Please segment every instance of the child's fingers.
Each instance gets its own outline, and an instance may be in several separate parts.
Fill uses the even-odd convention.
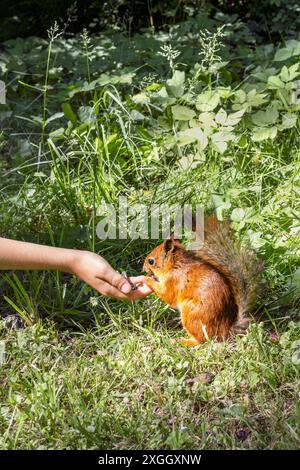
[[[117,298],[115,299],[124,300],[129,300],[128,295],[124,294],[117,288],[113,286],[104,280],[96,279],[93,283],[92,287],[94,288],[102,294],[108,297]]]
[[[145,284],[141,284],[143,285],[139,285],[136,289],[131,291],[128,295],[128,298],[131,300],[140,299],[138,298],[143,298],[153,292],[152,289]],[[133,279],[132,277],[131,280]]]
[[[116,271],[107,263],[105,267],[105,271],[101,277],[104,282],[106,282],[112,286],[116,288],[124,294],[128,294],[131,291],[132,287],[128,281],[121,274]]]
[[[129,301],[143,298],[148,295],[152,292],[151,288],[144,284],[139,286],[136,290],[132,290],[127,294],[122,293],[119,289],[111,285],[107,282],[101,279],[95,279],[92,285],[93,289],[94,288],[102,294],[108,297],[110,297],[125,301]]]

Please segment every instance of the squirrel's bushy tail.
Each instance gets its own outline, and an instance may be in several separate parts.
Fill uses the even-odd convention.
[[[204,229],[204,243],[202,248],[195,253],[196,255],[219,271],[227,280],[231,287],[238,311],[238,315],[236,321],[231,327],[230,334],[242,334],[250,322],[249,314],[254,300],[257,289],[257,282],[258,274],[263,270],[263,262],[257,258],[253,252],[240,246],[240,244],[233,238],[229,222],[219,222],[217,218],[213,215],[205,218]]]

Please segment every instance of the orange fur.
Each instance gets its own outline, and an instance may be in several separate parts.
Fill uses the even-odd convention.
[[[146,282],[161,299],[180,312],[183,326],[191,337],[189,340],[184,338],[179,341],[188,346],[194,346],[209,339],[215,338],[220,341],[226,340],[237,324],[246,323],[242,316],[243,312],[241,306],[247,303],[245,291],[242,296],[239,290],[245,290],[243,280],[235,278],[228,265],[218,261],[219,254],[217,250],[217,256],[213,257],[208,250],[208,256],[202,248],[199,252],[190,252],[177,240],[171,238],[155,248],[147,257],[144,264],[144,269],[147,273]],[[217,221],[209,220],[208,227],[214,233],[220,229]],[[218,249],[221,250],[220,242],[218,240]],[[208,261],[212,258],[212,264]]]

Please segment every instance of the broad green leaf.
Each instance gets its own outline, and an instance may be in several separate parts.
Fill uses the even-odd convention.
[[[204,123],[200,120],[196,119],[191,119],[189,122],[189,126],[192,128],[196,127],[201,129],[202,131],[203,129],[204,134],[207,136],[213,133],[214,129],[216,126],[215,122],[213,128],[206,123]]]
[[[288,82],[289,80],[289,69],[285,66],[283,66],[281,71],[279,75],[281,80],[285,82]]]
[[[208,141],[207,137],[202,130],[197,127],[198,128],[193,128],[187,129],[178,133],[178,136],[179,144],[184,145],[186,145],[196,141],[200,147],[201,151],[205,149],[208,143]]]
[[[89,124],[93,123],[96,119],[96,116],[93,108],[89,106],[81,106],[78,111],[79,118],[82,123]]]
[[[267,102],[266,97],[267,95],[264,93],[258,93],[256,89],[252,89],[254,90],[250,90],[247,94],[242,90],[238,90],[235,94],[235,99],[233,104],[232,107],[233,110],[242,110],[242,109],[246,110],[248,108],[253,107],[257,107]]]
[[[170,97],[168,94],[166,87],[162,87],[159,91],[154,94],[154,96],[156,100],[159,104],[166,105],[172,104],[177,100],[173,97]]]
[[[148,94],[142,92],[135,95],[131,98],[134,103],[136,104],[145,105],[149,103],[150,102],[150,98],[146,95]]]
[[[186,170],[189,169],[193,169],[200,165],[206,159],[202,158],[196,158],[196,156],[190,154],[183,157],[179,160],[179,163],[182,169]]]
[[[215,118],[216,123],[223,125],[226,125],[227,115],[226,111],[222,108],[216,113]]]
[[[227,118],[227,122],[226,125],[229,126],[234,126],[239,123],[241,119],[245,112],[245,109],[242,109],[234,113],[229,114]]]
[[[74,126],[76,125],[77,121],[77,117],[72,108],[70,104],[71,103],[63,103],[62,105],[62,109],[64,113],[64,114],[71,122]]]
[[[224,131],[220,131],[215,133],[210,136],[213,146],[218,152],[223,153],[226,151],[227,147],[227,142],[231,140],[235,140],[235,136],[233,133]]]
[[[260,232],[256,232],[252,230],[248,230],[248,232],[247,232],[251,245],[254,249],[258,249],[265,245],[266,244],[266,240],[262,239],[262,233]]]
[[[204,92],[199,95],[198,96],[196,100],[196,107],[199,111],[204,112],[208,112],[214,110],[219,103],[220,101],[220,97],[218,92],[209,90]]]
[[[235,208],[232,212],[230,217],[232,221],[240,221],[244,219],[245,217],[245,213],[244,209],[240,208]]]
[[[260,81],[264,82],[268,82],[267,81],[270,75],[275,75],[278,73],[278,69],[274,67],[262,68],[260,66],[258,67],[259,71],[255,72],[252,76]]]
[[[134,77],[136,75],[135,72],[128,72],[130,73],[110,74],[105,74],[107,73],[102,74],[99,78],[87,85],[89,89],[94,88],[95,88],[96,83],[102,86],[104,86],[108,84],[131,84]]]
[[[227,99],[234,94],[231,88],[229,87],[218,87],[218,92],[221,98],[226,99]]]
[[[176,70],[173,75],[172,78],[167,80],[166,85],[168,92],[174,96],[175,97],[180,97],[182,96],[184,92],[185,72]]]
[[[196,114],[195,111],[190,108],[186,106],[176,105],[175,105],[171,107],[172,111],[173,117],[175,120],[188,121],[193,118]]]
[[[252,107],[255,107],[260,106],[265,103],[267,102],[266,96],[268,96],[264,93],[258,93],[256,89],[254,89],[247,93],[247,97],[246,100],[248,104]]]
[[[297,120],[297,115],[292,113],[286,112],[282,117],[282,123],[277,127],[281,130],[292,128],[296,126]]]
[[[242,148],[244,148],[248,145],[248,141],[246,136],[244,135],[242,135],[238,141],[238,146]]]
[[[244,103],[246,100],[246,96],[247,96],[245,92],[244,91],[240,89],[241,90],[237,90],[234,95],[234,101],[240,103]]]
[[[59,128],[57,129],[53,130],[55,131],[50,132],[49,137],[54,140],[56,140],[64,137],[64,135],[65,129],[63,128]]]
[[[59,119],[64,116],[64,113],[62,112],[58,112],[54,114],[47,119],[45,123],[47,125],[51,122],[57,119]]]
[[[263,127],[268,125],[273,124],[277,121],[279,114],[277,109],[273,107],[269,107],[264,111],[259,111],[255,113],[251,116],[252,122],[257,126],[261,126]]]
[[[253,127],[252,137],[253,141],[257,141],[257,142],[269,139],[273,139],[276,137],[277,133],[277,128],[275,127],[266,128],[262,127],[255,127],[254,129]]]
[[[285,66],[283,66],[281,71],[279,75],[281,80],[285,82],[288,82],[294,80],[300,73],[299,71],[298,73],[299,64],[297,63],[288,68]]]
[[[277,76],[270,76],[268,79],[267,85],[268,89],[277,89],[284,88],[285,85],[283,81]]]
[[[218,111],[218,112],[215,117],[215,121],[219,124],[223,126],[235,126],[241,119],[245,111],[245,109],[240,110],[234,113],[227,115],[226,111],[222,108]]]
[[[286,61],[288,59],[292,56],[292,50],[291,50],[287,48],[280,48],[276,53],[273,60],[276,62],[282,61]]]
[[[296,351],[294,351],[292,355],[291,360],[294,365],[300,365],[300,349],[296,349]]]
[[[300,55],[300,41],[298,40],[292,39],[287,41],[286,42],[286,48],[287,48],[292,51],[292,55],[294,56],[296,55]]]
[[[223,220],[223,212],[231,208],[231,204],[229,199],[226,197],[225,199],[219,195],[215,194],[212,197],[212,203],[216,210],[216,215],[218,220]]]
[[[212,113],[206,112],[199,114],[199,121],[203,124],[205,128],[212,128],[216,127],[216,124],[214,120],[214,114]]]
[[[137,110],[131,110],[130,114],[131,118],[135,121],[143,121],[145,118],[145,116]]]
[[[148,86],[146,88],[147,91],[156,91],[160,89],[161,87],[162,89],[162,84],[158,83],[153,83]]]

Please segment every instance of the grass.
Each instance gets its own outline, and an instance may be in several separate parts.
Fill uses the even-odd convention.
[[[291,449],[299,447],[299,404],[295,407],[295,398],[299,392],[299,369],[290,359],[293,353],[292,344],[299,334],[299,327],[291,324],[280,341],[266,335],[262,326],[253,326],[245,338],[222,344],[211,343],[196,349],[188,349],[170,344],[170,338],[179,333],[163,326],[154,331],[141,322],[125,322],[122,313],[118,316],[114,313],[113,322],[105,325],[100,322],[93,329],[77,331],[59,331],[48,321],[17,331],[8,330],[1,321],[1,332],[6,338],[6,361],[1,368],[1,448],[99,449],[212,449]],[[149,301],[148,310],[154,308]]]
[[[47,272],[4,273],[1,280],[0,363],[0,449],[90,449],[94,448],[147,449],[293,449],[299,447],[300,415],[299,384],[299,248],[300,192],[299,104],[288,101],[287,87],[279,91],[268,87],[268,74],[279,74],[283,65],[273,61],[276,46],[253,49],[236,28],[220,53],[231,62],[224,68],[214,56],[208,35],[201,69],[195,68],[198,22],[190,20],[185,24],[175,26],[168,36],[173,46],[166,55],[158,53],[165,33],[145,32],[132,38],[108,33],[89,39],[86,33],[80,38],[63,39],[52,34],[49,44],[37,37],[5,44],[4,78],[15,84],[8,89],[8,104],[1,110],[0,167],[1,235],[60,246],[87,249],[101,253],[116,269],[132,274],[140,273],[144,257],[158,241],[154,240],[98,240],[94,232],[101,211],[107,203],[115,204],[120,195],[126,195],[131,208],[137,203],[202,203],[207,211],[215,210],[219,217],[230,217],[237,237],[256,250],[265,263],[263,298],[258,299],[257,320],[244,337],[220,344],[213,342],[191,349],[172,344],[170,340],[182,334],[178,315],[152,296],[133,304],[124,304],[103,298],[76,279],[64,274]],[[233,130],[237,139],[223,141],[221,150],[210,141],[204,150],[193,142],[183,145],[179,137],[189,124],[172,118],[172,105],[185,106],[194,111],[197,96],[204,91],[223,93],[219,107],[226,108],[228,114],[237,109],[236,92],[241,89],[266,93],[265,103],[259,94]],[[279,109],[275,138],[253,139],[252,115],[260,109],[267,120],[269,107]],[[284,113],[297,120],[288,128],[281,128]],[[265,79],[256,79],[253,62]],[[175,72],[185,66],[185,81]],[[210,71],[208,65],[213,65],[218,73]],[[140,63],[143,56],[147,57],[147,64]],[[210,117],[216,119],[216,108]]]

